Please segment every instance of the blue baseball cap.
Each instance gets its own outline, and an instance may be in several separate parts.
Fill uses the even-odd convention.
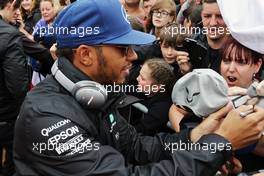
[[[149,44],[155,40],[155,36],[138,31],[132,30],[130,23],[127,19],[127,16],[125,11],[118,0],[80,0],[73,3],[64,9],[56,18],[53,24],[57,41],[57,48],[76,48],[82,44],[91,45],[106,44],[129,45],[138,45]]]

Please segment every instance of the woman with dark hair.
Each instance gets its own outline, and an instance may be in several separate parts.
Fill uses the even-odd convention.
[[[252,83],[261,81],[260,78],[260,74],[262,70],[263,65],[263,61],[264,55],[253,50],[248,48],[241,44],[231,36],[228,38],[221,51],[222,59],[220,69],[221,74],[227,82],[229,89],[229,96],[236,95],[247,95],[247,90]],[[244,171],[254,171],[259,169],[263,169],[264,155],[264,136],[257,143],[249,146],[237,152],[237,157],[241,162],[243,166]]]
[[[260,76],[260,73],[263,61],[263,55],[244,46],[230,36],[227,40],[223,48],[222,49],[222,59],[220,69],[221,74],[225,79],[230,87],[238,86],[239,87],[246,88],[246,89],[255,81],[261,81],[259,80]]]

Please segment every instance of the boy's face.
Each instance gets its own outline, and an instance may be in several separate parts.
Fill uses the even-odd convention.
[[[176,54],[177,52],[174,47],[167,45],[169,44],[165,41],[164,41],[162,42],[161,42],[160,46],[162,53],[163,58],[164,58],[167,63],[171,64],[176,62],[176,58],[177,56]]]
[[[153,81],[151,75],[151,71],[147,64],[144,64],[141,69],[138,78],[137,76],[138,86],[139,90],[147,95],[149,95],[151,92],[151,86],[153,85]]]

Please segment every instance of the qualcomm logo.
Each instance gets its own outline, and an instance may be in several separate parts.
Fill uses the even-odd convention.
[[[122,4],[121,9],[121,10],[123,17],[128,24],[130,24],[130,23],[127,17],[127,14],[124,7],[123,6]]]

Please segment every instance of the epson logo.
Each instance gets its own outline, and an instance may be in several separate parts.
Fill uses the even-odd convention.
[[[74,127],[69,128],[64,131],[63,131],[56,135],[48,139],[48,143],[49,145],[53,145],[57,144],[60,140],[68,139],[67,138],[72,136],[76,134],[77,133],[79,133],[79,130],[77,126],[72,126]]]

